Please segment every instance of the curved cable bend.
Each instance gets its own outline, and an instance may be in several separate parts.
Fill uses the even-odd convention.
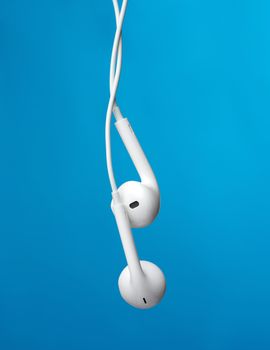
[[[113,192],[117,192],[117,187],[115,179],[114,174],[112,163],[111,146],[111,134],[110,132],[113,109],[117,109],[115,101],[121,72],[122,60],[122,28],[126,12],[128,0],[123,0],[121,9],[120,13],[119,11],[118,0],[113,0],[113,3],[117,25],[114,40],[111,59],[110,74],[110,99],[108,105],[106,117],[105,133],[106,155],[107,168],[112,191]]]

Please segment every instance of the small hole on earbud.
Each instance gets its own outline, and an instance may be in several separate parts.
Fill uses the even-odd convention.
[[[137,201],[135,201],[128,206],[132,209],[138,208],[137,207],[139,206],[139,202]]]
[[[144,303],[147,304],[147,302],[145,298],[143,298]]]

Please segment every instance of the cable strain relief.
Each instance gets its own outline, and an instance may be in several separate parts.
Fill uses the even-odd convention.
[[[115,118],[117,121],[123,119],[123,116],[119,107],[120,106],[118,106],[115,104],[114,103],[113,109],[113,113],[115,117]]]
[[[119,204],[121,201],[120,196],[118,190],[114,191],[112,193],[112,198],[114,203],[117,204],[115,203]]]

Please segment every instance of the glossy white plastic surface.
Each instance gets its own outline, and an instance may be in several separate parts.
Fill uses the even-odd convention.
[[[129,219],[126,213],[124,205],[121,203],[121,199],[118,192],[113,193],[113,202],[114,214],[122,243],[128,266],[123,270],[119,278],[118,284],[121,295],[127,303],[137,308],[146,309],[150,308],[156,305],[161,301],[166,289],[166,284],[164,275],[158,267],[152,263],[145,261],[140,261],[135,245],[130,225]]]
[[[151,187],[159,194],[159,190],[157,181],[152,169],[140,144],[127,118],[124,118],[117,121],[115,125],[124,144],[129,154],[140,177],[142,182],[143,183],[148,186]]]
[[[131,272],[136,276],[142,274],[141,266],[139,262],[139,258],[138,255],[131,230],[129,220],[125,210],[124,205],[121,203],[118,192],[113,195],[113,211],[119,232],[126,259]]]
[[[128,266],[123,270],[119,278],[118,284],[121,295],[126,302],[134,307],[142,309],[148,309],[153,307],[159,304],[165,292],[166,288],[166,284],[164,275],[162,271],[154,264],[150,262],[144,261],[140,262],[142,269],[144,275],[135,276],[131,274]]]

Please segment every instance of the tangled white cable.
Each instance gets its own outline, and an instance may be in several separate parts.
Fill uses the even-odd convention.
[[[110,73],[110,98],[107,110],[106,119],[105,133],[106,151],[106,157],[108,173],[111,186],[112,192],[116,192],[117,188],[114,174],[112,162],[111,147],[111,131],[110,133],[112,114],[114,113],[116,120],[123,118],[121,114],[120,110],[116,103],[116,95],[118,87],[121,72],[122,64],[122,29],[127,6],[128,0],[123,0],[120,12],[118,2],[117,0],[113,0],[113,4],[115,13],[116,23],[116,31],[113,46],[111,58]]]

